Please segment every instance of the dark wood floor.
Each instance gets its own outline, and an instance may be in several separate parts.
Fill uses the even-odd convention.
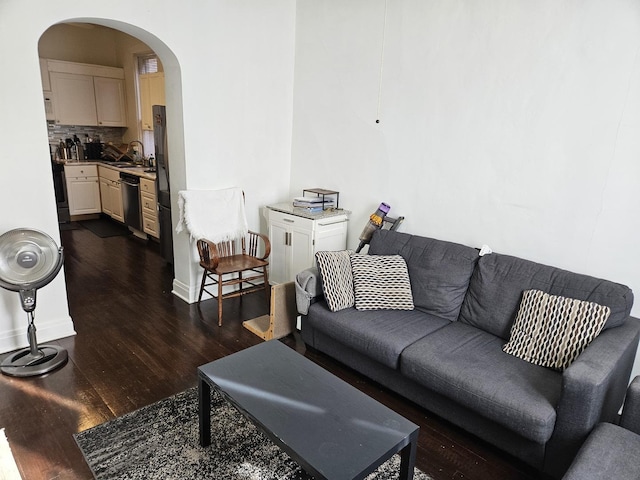
[[[196,385],[196,368],[203,364],[258,343],[260,339],[241,326],[242,321],[266,313],[267,307],[263,293],[250,295],[241,301],[232,299],[225,302],[224,326],[219,328],[216,323],[216,300],[204,301],[200,308],[185,303],[171,294],[172,272],[161,260],[157,246],[130,236],[101,239],[84,228],[62,231],[70,312],[78,335],[53,342],[68,349],[70,361],[66,366],[45,376],[26,378],[0,377],[0,428],[4,428],[24,480],[55,479],[91,479],[92,475],[73,439],[73,434],[162,399]],[[318,352],[306,350],[297,333],[282,340],[288,345],[421,426],[417,466],[437,479],[533,479],[537,475],[522,464],[357,374]]]

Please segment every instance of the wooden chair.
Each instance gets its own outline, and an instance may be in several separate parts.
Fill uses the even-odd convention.
[[[204,268],[198,300],[198,305],[201,301],[202,295],[205,291],[218,300],[218,325],[222,327],[222,301],[226,298],[236,297],[261,290],[264,290],[269,303],[268,263],[267,259],[270,254],[271,248],[269,240],[265,235],[249,231],[247,237],[237,241],[227,241],[215,244],[205,239],[198,240],[197,244],[200,260],[200,266]],[[238,289],[223,294],[223,288],[229,286],[238,286]],[[264,254],[260,258],[258,254],[260,239],[264,245]],[[205,289],[217,284],[217,294]],[[250,288],[243,288],[243,284],[248,284]],[[246,277],[244,272],[248,272]]]

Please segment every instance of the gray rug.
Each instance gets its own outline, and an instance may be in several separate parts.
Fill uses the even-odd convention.
[[[131,231],[124,225],[106,218],[100,218],[98,219],[85,220],[78,222],[81,226],[87,229],[100,238],[105,238],[117,236],[123,236],[130,235]]]
[[[129,479],[134,480],[177,479],[300,480],[310,478],[286,455],[232,407],[218,397],[212,401],[212,445],[205,448],[199,446],[198,437],[197,389],[193,388],[179,394],[74,435],[75,439],[96,479]],[[398,478],[400,458],[397,454],[366,479],[385,480]],[[419,480],[431,480],[427,475],[416,469],[414,479]]]

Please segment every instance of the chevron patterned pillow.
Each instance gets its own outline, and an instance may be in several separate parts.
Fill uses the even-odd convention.
[[[316,253],[316,260],[322,282],[323,293],[329,309],[333,312],[354,306],[354,301],[353,280],[351,268],[350,257],[354,252],[351,250],[343,250],[341,251],[320,251]]]
[[[393,310],[413,310],[414,306],[408,270],[405,260],[399,255],[367,255],[355,254],[351,256],[351,261],[355,298],[355,309],[360,310],[376,310],[380,309]]]
[[[566,369],[602,330],[611,312],[610,308],[596,303],[547,294],[538,290],[526,290],[523,294],[519,310],[511,330],[510,338],[503,348],[505,352],[534,364],[562,371]]]

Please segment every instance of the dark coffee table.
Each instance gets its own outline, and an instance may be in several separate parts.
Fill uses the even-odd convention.
[[[199,367],[199,413],[200,445],[206,446],[211,444],[211,387],[218,392],[259,428],[309,474],[318,479],[363,479],[397,452],[401,454],[400,479],[412,480],[413,476],[419,427],[330,373],[277,340],[271,340]]]

